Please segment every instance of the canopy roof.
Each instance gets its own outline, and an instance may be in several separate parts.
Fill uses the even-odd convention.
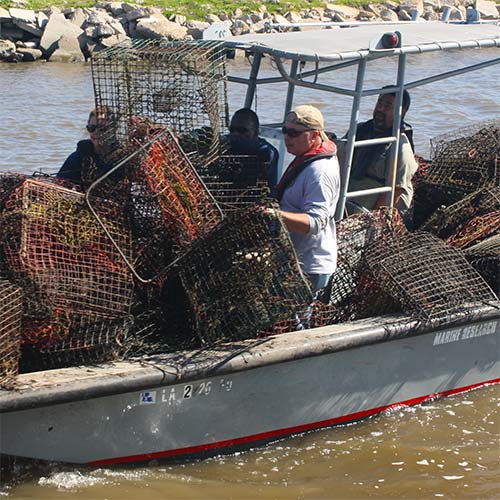
[[[259,34],[251,34],[228,38],[225,43],[229,47],[256,51],[271,55],[293,59],[322,61],[349,60],[375,57],[392,56],[402,53],[416,53],[440,50],[445,50],[500,46],[500,26],[496,24],[449,24],[436,21],[434,22],[409,22],[374,24],[366,24],[347,27],[335,26],[329,29],[321,29],[281,33]],[[370,50],[370,46],[385,33],[398,30],[402,36],[402,48],[389,50]]]

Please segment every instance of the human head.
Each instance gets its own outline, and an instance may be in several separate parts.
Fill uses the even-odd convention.
[[[394,118],[396,95],[395,91],[390,93],[380,94],[373,112],[373,118],[375,126],[379,129],[388,129],[392,127]],[[401,119],[403,119],[410,106],[411,100],[410,95],[406,89],[403,92]]]
[[[252,110],[248,108],[242,108],[235,112],[231,120],[230,127],[229,129],[231,134],[247,138],[249,139],[258,137],[259,131],[259,120],[257,114]]]
[[[285,125],[283,129],[286,147],[288,152],[297,156],[302,155],[314,147],[319,146],[321,143],[329,140],[324,131],[324,121],[322,113],[316,107],[309,105],[302,105],[296,107],[288,113],[285,119]],[[295,132],[302,132],[296,136]]]
[[[111,110],[106,106],[101,106],[92,110],[89,115],[87,125],[87,130],[91,140],[96,150],[102,149],[103,145],[107,143],[114,133],[112,127],[114,120],[114,116]]]

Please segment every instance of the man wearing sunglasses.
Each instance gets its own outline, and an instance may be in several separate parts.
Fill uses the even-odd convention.
[[[104,174],[111,166],[106,163],[104,156],[107,141],[112,130],[112,113],[108,108],[103,107],[94,109],[90,112],[86,128],[90,138],[77,142],[77,149],[67,158],[57,174],[57,177],[63,179],[82,185],[89,171],[92,170],[92,175],[96,178],[100,175]]]
[[[287,151],[296,156],[283,175],[275,190],[275,195],[280,204],[280,214],[290,233],[302,269],[308,277],[315,293],[325,287],[336,268],[337,254],[337,246],[334,216],[340,189],[339,165],[336,154],[336,145],[325,135],[323,116],[317,108],[309,105],[295,107],[287,116],[282,130]]]
[[[257,114],[252,110],[248,108],[242,108],[235,112],[231,120],[229,129],[230,133],[228,139],[231,153],[237,155],[248,155],[255,156],[268,167],[266,174],[269,187],[271,190],[277,183],[278,164],[279,154],[276,148],[263,138],[259,137],[259,120]]]

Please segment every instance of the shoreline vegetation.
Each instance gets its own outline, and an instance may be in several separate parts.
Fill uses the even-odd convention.
[[[83,62],[89,59],[95,51],[103,50],[130,38],[184,40],[204,38],[203,32],[213,24],[223,25],[228,35],[236,36],[249,33],[259,33],[272,30],[268,25],[274,23],[284,26],[297,23],[377,21],[431,21],[440,20],[445,10],[451,21],[464,21],[467,16],[467,8],[474,4],[481,19],[500,19],[500,4],[491,0],[378,0],[371,2],[367,0],[259,0],[216,0],[206,3],[195,0],[138,0],[134,3],[79,0],[55,0],[48,2],[41,0],[0,0],[0,62],[27,62],[41,60],[63,62]]]

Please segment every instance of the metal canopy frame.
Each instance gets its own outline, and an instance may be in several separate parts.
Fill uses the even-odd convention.
[[[408,55],[439,51],[459,50],[500,47],[500,26],[489,24],[455,24],[451,31],[457,34],[457,40],[441,40],[443,28],[451,24],[441,22],[411,23],[386,23],[382,26],[359,26],[342,28],[332,35],[333,30],[322,30],[323,34],[309,31],[298,33],[277,33],[270,35],[246,35],[225,41],[226,47],[233,50],[238,49],[253,57],[248,78],[228,76],[228,81],[248,85],[244,107],[251,107],[254,101],[257,86],[278,83],[288,83],[283,116],[283,120],[292,107],[295,87],[302,87],[350,96],[353,98],[349,130],[347,135],[346,162],[341,171],[341,191],[336,213],[337,221],[343,217],[347,200],[368,194],[387,193],[389,206],[393,206],[396,178],[398,153],[400,146],[400,126],[403,91],[499,64],[500,57],[450,71],[435,74],[429,77],[405,83],[405,73]],[[372,145],[381,143],[390,144],[390,172],[387,187],[351,192],[347,191],[354,151],[356,147]],[[396,92],[396,106],[391,137],[361,141],[354,140],[362,97]],[[398,58],[396,83],[392,87],[364,89],[364,79],[368,62],[388,57]],[[316,81],[319,75],[336,71],[353,65],[358,67],[354,89],[337,87]],[[327,41],[338,39],[346,46],[346,39],[351,36],[353,45],[366,29],[373,38],[368,48],[337,51],[325,51]],[[393,49],[374,49],[376,42],[390,27],[397,28],[402,40],[401,47]],[[312,32],[316,41],[321,39],[325,42],[318,46],[318,52],[313,54],[310,50],[298,51],[284,50],[282,44],[292,40],[296,49]],[[263,56],[269,56],[275,64],[280,76],[262,78],[258,77]],[[406,32],[414,36],[421,28],[427,32],[420,43],[404,45]],[[315,69],[298,73],[302,62],[315,62]],[[266,125],[276,128],[282,123]],[[433,34],[440,41],[433,41]],[[286,62],[290,63],[287,70]],[[472,33],[472,39],[467,38]],[[366,38],[361,43],[367,43]]]

